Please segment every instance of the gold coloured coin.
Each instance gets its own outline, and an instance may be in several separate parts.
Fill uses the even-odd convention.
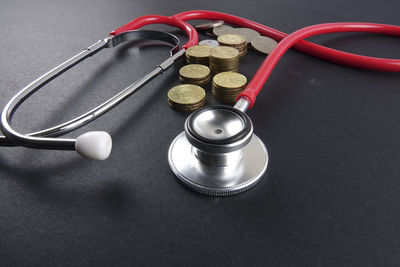
[[[233,34],[223,34],[225,35],[220,35],[217,39],[217,40],[221,45],[234,46],[240,46],[247,42],[246,41],[245,37],[243,35]]]
[[[179,77],[179,81],[183,84],[195,84],[201,86],[203,86],[209,83],[210,81],[210,76],[208,76],[208,77],[202,80],[184,79],[186,78]]]
[[[246,39],[243,35],[235,34],[225,34],[220,36],[219,36],[217,40],[218,40],[219,44],[223,46],[228,46],[236,48],[239,52],[239,56],[242,57],[246,55],[247,53],[247,43]]]
[[[188,64],[190,65],[183,66],[179,71],[180,76],[182,76],[182,78],[199,80],[207,78],[210,74],[210,69],[206,66],[199,64]]]
[[[227,71],[238,71],[239,67],[239,51],[235,48],[227,46],[220,46],[211,49],[210,52],[209,65],[213,73],[217,73]]]
[[[209,57],[209,53],[212,48],[211,46],[201,45],[196,45],[198,46],[193,46],[187,49],[186,54],[187,56],[199,58],[205,58]]]
[[[237,97],[240,93],[245,87],[247,82],[247,78],[243,75],[238,73],[230,72],[222,72],[214,76],[212,84],[212,93],[215,99],[220,102],[228,104],[234,103]]]
[[[186,60],[188,64],[195,63],[206,65],[208,65],[209,59],[209,55],[210,49],[213,47],[209,46],[203,45],[199,45],[197,46],[193,46],[189,48],[188,49],[186,52]]]
[[[230,59],[234,59],[239,56],[239,53],[237,49],[231,47],[225,46],[218,46],[220,47],[215,47],[209,50],[210,57],[223,60]]]
[[[188,112],[193,111],[201,107],[205,104],[205,99],[200,102],[196,104],[192,105],[182,105],[171,102],[173,101],[168,100],[168,103],[170,107],[176,110],[181,111],[186,111]]]
[[[213,81],[217,86],[225,88],[236,88],[243,87],[247,82],[247,78],[243,75],[239,73],[231,72],[223,72],[214,76]]]
[[[203,100],[198,103],[191,105],[184,105],[175,103],[169,100],[168,101],[169,105],[174,108],[177,109],[181,110],[186,109],[193,109],[198,108],[204,105],[205,101],[205,99]]]
[[[210,75],[211,71],[210,70],[207,66],[199,64],[190,64],[183,67],[179,70],[179,79],[181,83],[188,84],[194,84],[202,86],[207,84],[210,80]]]
[[[205,99],[205,92],[203,88],[197,85],[189,84],[182,84],[171,88],[168,92],[168,100],[175,104],[188,105],[188,106],[197,104],[198,103]]]

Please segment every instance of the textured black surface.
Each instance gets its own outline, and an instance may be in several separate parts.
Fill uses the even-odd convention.
[[[82,159],[72,152],[31,150],[22,148],[0,148],[0,262],[2,266],[127,265],[253,266],[399,266],[400,262],[400,104],[400,75],[393,73],[380,73],[357,70],[327,63],[291,50],[279,63],[249,114],[253,121],[256,133],[266,144],[271,155],[267,174],[255,188],[238,196],[222,198],[206,197],[190,191],[177,182],[167,164],[167,150],[172,139],[182,130],[186,115],[170,110],[166,100],[167,90],[178,83],[177,71],[182,61],[118,107],[93,123],[69,135],[74,136],[89,130],[107,130],[113,135],[114,147],[110,160],[99,162]],[[0,4],[1,57],[0,72],[0,106],[4,105],[19,89],[46,71],[104,36],[111,30],[138,16],[146,14],[173,14],[183,10],[204,9],[223,11],[251,19],[287,32],[316,23],[340,21],[358,21],[400,24],[399,1],[318,1],[314,0],[230,1],[167,1],[161,0],[117,1],[95,0],[81,1],[10,1],[2,0]],[[15,115],[15,127],[25,132],[41,129],[69,119],[95,106],[148,71],[167,55],[168,49],[157,45],[141,46],[125,45],[117,49],[105,51],[55,80],[28,100]],[[395,58],[400,58],[400,41],[393,37],[359,34],[320,36],[311,40],[339,49],[371,55]],[[264,57],[251,51],[241,65],[241,71],[248,77],[252,76]]]

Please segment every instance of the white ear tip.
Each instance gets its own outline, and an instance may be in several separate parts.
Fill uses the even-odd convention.
[[[75,148],[76,152],[82,156],[85,157],[96,160],[104,160],[108,158],[111,152],[112,146],[112,141],[111,137],[107,132],[101,131],[91,131],[93,132],[88,132],[81,135],[76,139]]]

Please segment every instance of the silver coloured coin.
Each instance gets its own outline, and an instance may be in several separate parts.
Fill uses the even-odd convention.
[[[199,42],[199,45],[204,45],[214,47],[220,46],[219,45],[218,41],[211,39],[205,39],[207,40],[203,40]]]
[[[246,28],[235,28],[233,31],[234,34],[238,34],[243,35],[248,43],[250,44],[253,39],[261,35],[256,31],[252,29]]]
[[[226,25],[222,25],[217,27],[216,26],[213,30],[213,33],[217,36],[224,35],[222,34],[227,34],[232,32],[234,28]]]
[[[197,29],[202,30],[210,29],[223,25],[224,21],[222,20],[215,20],[217,21],[213,21],[205,23],[200,24],[193,26]]]
[[[275,47],[277,44],[277,43],[274,39],[264,36],[260,36],[255,38],[254,38],[251,43],[252,47],[256,50],[260,52],[265,54],[269,54]]]

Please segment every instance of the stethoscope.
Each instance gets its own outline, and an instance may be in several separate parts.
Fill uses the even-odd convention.
[[[194,190],[206,194],[219,196],[240,193],[254,186],[265,173],[268,163],[268,152],[262,141],[253,132],[252,122],[245,112],[253,106],[257,96],[276,64],[286,51],[293,46],[297,50],[328,61],[357,68],[382,71],[400,71],[400,60],[379,58],[363,56],[340,51],[304,41],[308,37],[321,34],[343,32],[366,32],[400,36],[400,27],[390,25],[366,23],[331,23],[315,25],[303,28],[289,35],[252,21],[224,13],[200,10],[183,12],[169,17],[154,15],[140,17],[111,32],[107,38],[100,40],[30,83],[15,95],[5,106],[1,115],[1,129],[4,135],[0,137],[0,146],[21,146],[39,149],[74,150],[79,154],[90,159],[101,160],[108,159],[112,146],[111,136],[105,131],[95,131],[84,133],[75,139],[57,138],[83,126],[99,117],[119,104],[149,81],[167,69],[184,54],[187,48],[198,44],[198,33],[186,20],[222,20],[229,24],[253,29],[280,42],[275,49],[269,54],[245,89],[240,93],[234,106],[209,106],[193,112],[186,120],[183,131],[173,141],[169,149],[168,158],[170,167],[179,180]],[[156,39],[173,45],[170,56],[152,71],[97,107],[69,121],[38,132],[23,134],[12,128],[11,123],[12,117],[17,108],[31,95],[60,74],[103,49],[114,47],[124,42],[139,39]],[[137,29],[150,24],[165,24],[179,28],[187,34],[189,41],[179,49],[179,39],[170,33]]]

